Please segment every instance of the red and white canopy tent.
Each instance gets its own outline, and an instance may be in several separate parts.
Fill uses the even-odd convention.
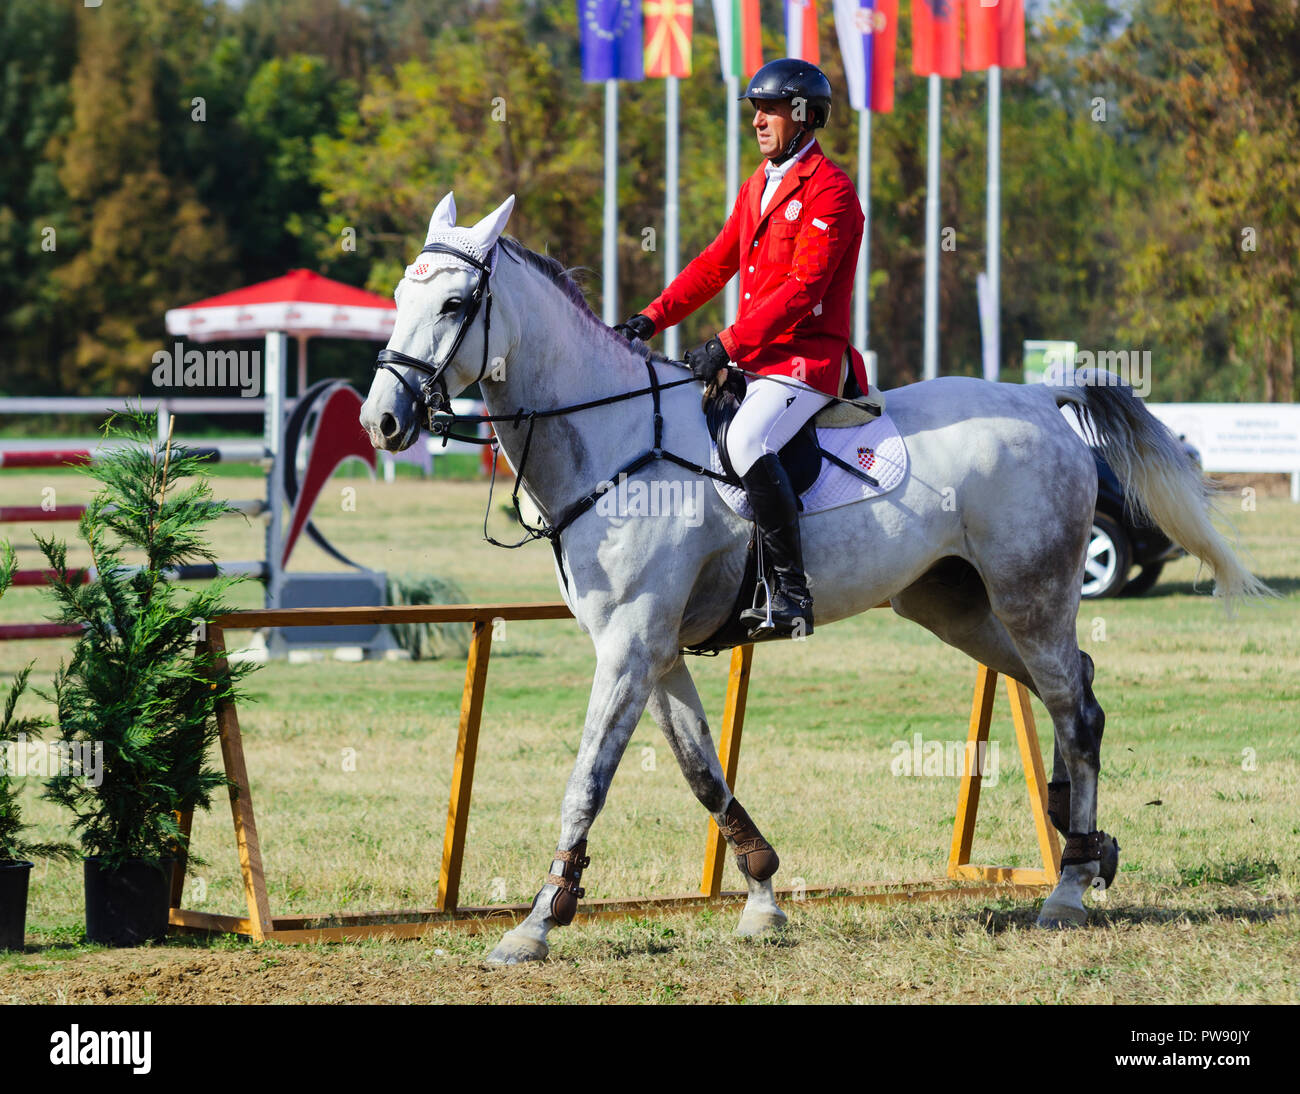
[[[166,311],[166,331],[200,342],[259,338],[276,332],[295,337],[298,343],[298,393],[307,390],[306,340],[311,337],[321,337],[387,341],[394,326],[396,310],[392,299],[339,282],[305,269],[293,269],[286,275]]]
[[[265,450],[273,464],[267,479],[267,607],[278,607],[283,579],[282,511],[285,497],[282,467],[285,420],[287,337],[298,339],[298,396],[307,390],[306,340],[313,336],[387,342],[395,323],[396,309],[393,300],[329,279],[305,269],[295,269],[280,277],[166,311],[166,331],[199,342],[266,338],[263,371]]]

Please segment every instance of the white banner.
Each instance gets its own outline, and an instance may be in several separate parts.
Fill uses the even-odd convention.
[[[1147,403],[1147,408],[1176,434],[1185,435],[1187,441],[1200,451],[1205,470],[1212,472],[1300,472],[1300,404]]]
[[[1230,404],[1210,403],[1145,403],[1147,409],[1176,435],[1181,436],[1200,453],[1204,470],[1209,473],[1287,473],[1292,475],[1292,498],[1300,503],[1300,404],[1277,403]],[[1068,407],[1061,407],[1062,413],[1077,435],[1084,436],[1074,412]]]

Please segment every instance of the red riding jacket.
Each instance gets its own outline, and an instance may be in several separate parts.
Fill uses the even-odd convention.
[[[840,395],[844,357],[848,350],[863,393],[868,387],[862,356],[849,344],[851,303],[864,222],[860,203],[850,177],[825,157],[816,141],[783,178],[765,212],[759,213],[766,177],[762,166],[740,187],[735,207],[719,235],[643,312],[660,330],[676,324],[710,299],[739,271],[740,299],[737,320],[718,335],[731,360],[752,372],[793,376],[827,394]]]

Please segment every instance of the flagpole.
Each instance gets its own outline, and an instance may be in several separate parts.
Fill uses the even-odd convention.
[[[856,331],[855,342],[864,354],[869,347],[869,283],[870,261],[871,195],[871,161],[872,111],[864,109],[859,111],[858,168],[859,180],[858,190],[864,216],[864,228],[858,263],[855,293],[856,313]]]
[[[603,306],[602,317],[605,323],[611,326],[618,322],[617,247],[616,231],[617,221],[617,146],[618,116],[618,80],[606,79],[605,85],[604,241],[603,256]]]
[[[941,76],[932,73],[929,77],[928,148],[926,215],[926,256],[924,301],[923,379],[937,378],[939,361],[938,332],[939,244],[939,181]]]
[[[739,78],[733,74],[725,78],[726,95],[728,99],[727,116],[727,153],[726,174],[727,202],[725,215],[730,216],[736,201],[739,185],[739,121],[740,117],[738,95]],[[737,313],[739,296],[738,276],[732,278],[725,287],[724,304],[724,324],[728,325],[733,322]]]
[[[679,250],[678,228],[679,208],[678,186],[679,160],[679,94],[678,77],[669,75],[665,83],[666,102],[665,107],[666,129],[664,283],[666,288],[678,274]],[[666,331],[664,337],[664,353],[675,360],[679,357],[679,327],[674,325]]]
[[[990,304],[984,332],[984,376],[997,382],[1000,375],[1000,83],[1000,67],[995,65],[988,68],[988,131],[986,205],[986,267]]]

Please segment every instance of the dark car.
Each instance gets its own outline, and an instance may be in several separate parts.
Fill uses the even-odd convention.
[[[1085,599],[1141,595],[1153,587],[1167,562],[1187,553],[1167,538],[1158,527],[1134,520],[1125,510],[1122,488],[1115,474],[1097,449],[1092,448],[1098,474],[1098,492],[1095,515],[1086,559],[1082,595]],[[1199,467],[1201,462],[1199,451],[1184,442],[1184,448],[1189,458]],[[1130,578],[1130,571],[1137,566],[1139,571]]]

